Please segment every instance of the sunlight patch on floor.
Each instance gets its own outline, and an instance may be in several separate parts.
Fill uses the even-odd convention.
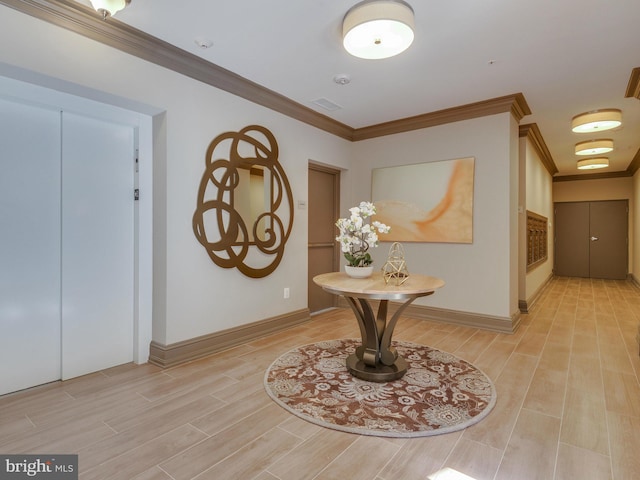
[[[457,471],[451,468],[447,467],[428,476],[427,479],[432,480],[476,480],[474,478]]]

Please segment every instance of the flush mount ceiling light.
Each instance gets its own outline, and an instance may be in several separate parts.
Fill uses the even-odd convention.
[[[622,124],[622,114],[620,110],[616,109],[604,109],[585,113],[575,116],[572,120],[572,131],[576,133],[589,133],[613,129],[616,128]]]
[[[581,170],[605,168],[609,166],[609,160],[605,156],[600,158],[592,158],[579,160],[577,163],[577,168]]]
[[[90,0],[92,5],[95,10],[103,16],[103,19],[115,15],[119,11],[123,9],[132,2],[129,0]]]
[[[410,5],[400,0],[365,0],[352,7],[346,14],[343,21],[343,46],[350,54],[360,58],[369,59],[380,59],[392,57],[406,50],[414,40],[414,12]]]
[[[575,155],[585,156],[598,155],[602,154],[607,153],[613,150],[613,140],[609,139],[601,139],[597,140],[593,140],[579,143],[575,145]]]

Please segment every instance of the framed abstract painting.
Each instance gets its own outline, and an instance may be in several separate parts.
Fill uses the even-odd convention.
[[[381,235],[380,239],[384,241],[463,243],[473,243],[474,156],[457,159],[381,168],[372,170],[372,199],[377,211],[376,220],[391,226],[391,231],[387,234]]]

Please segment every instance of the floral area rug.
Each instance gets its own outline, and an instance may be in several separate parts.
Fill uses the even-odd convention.
[[[290,412],[305,420],[321,426],[352,433],[388,437],[419,437],[447,433],[463,429],[478,422],[490,412],[496,401],[495,387],[486,375],[471,364],[450,354],[422,345],[400,341],[392,343],[408,363],[408,371],[401,379],[383,383],[368,382],[354,377],[347,371],[345,360],[362,343],[354,338],[325,341],[299,347],[282,355],[267,370],[264,380],[266,391],[273,400]]]

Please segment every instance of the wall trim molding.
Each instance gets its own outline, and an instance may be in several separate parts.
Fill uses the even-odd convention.
[[[353,129],[329,117],[290,100],[286,97],[180,48],[132,27],[111,17],[106,21],[91,8],[72,0],[0,0],[0,3],[26,14],[48,22],[142,59],[215,87],[346,139],[351,139]]]
[[[165,368],[195,360],[251,341],[307,322],[311,319],[309,310],[305,308],[274,317],[243,325],[167,345],[152,341],[150,347],[149,363]]]
[[[558,170],[552,157],[550,152],[536,123],[532,123],[519,126],[519,137],[526,137],[530,142],[538,154],[543,164],[550,175],[552,176],[559,171]]]
[[[499,333],[512,334],[516,332],[520,323],[520,311],[516,312],[510,317],[491,316],[474,313],[444,309],[433,307],[418,305],[410,305],[403,313],[403,315],[428,320],[432,320],[455,325],[482,329]]]
[[[590,180],[617,178],[633,177],[640,168],[640,148],[636,153],[625,171],[619,171],[606,173],[606,172],[575,175],[566,175],[554,177],[553,176],[552,183],[568,181]]]
[[[503,317],[486,315],[427,306],[411,304],[405,309],[402,316],[407,317],[411,317],[454,325],[477,328],[500,333],[511,334],[515,333],[519,326],[520,322],[520,312],[517,312],[510,317]],[[338,303],[338,308],[342,308],[351,309],[344,297],[340,296]],[[389,313],[395,311],[401,304],[397,302],[389,302]],[[378,302],[372,301],[372,307],[377,308]]]
[[[634,156],[628,167],[626,171],[627,172],[629,173],[629,176],[633,176],[640,168],[640,149],[639,149]]]
[[[112,47],[124,52],[207,84],[347,140],[356,141],[501,113],[510,112],[519,121],[531,112],[523,94],[518,93],[398,120],[356,129],[342,123],[191,53],[112,18],[105,22],[93,9],[74,0],[0,0],[0,4]]]
[[[551,281],[554,277],[553,272],[547,278],[531,296],[527,299],[523,300],[519,300],[519,308],[522,313],[529,313],[529,308],[533,307],[540,298],[542,294]]]
[[[357,141],[432,127],[434,126],[508,112],[512,114],[518,122],[526,115],[530,115],[531,111],[522,92],[500,97],[423,114],[407,118],[360,128],[354,130],[352,140]]]
[[[631,177],[634,175],[629,170],[631,166],[631,163],[626,171],[622,171],[603,173],[597,173],[574,175],[567,175],[557,176],[553,177],[552,181],[553,183],[571,181],[593,180]],[[635,156],[639,156],[638,154]]]
[[[635,67],[632,71],[630,76],[625,94],[625,98],[636,97],[634,98],[640,99],[640,67]]]

